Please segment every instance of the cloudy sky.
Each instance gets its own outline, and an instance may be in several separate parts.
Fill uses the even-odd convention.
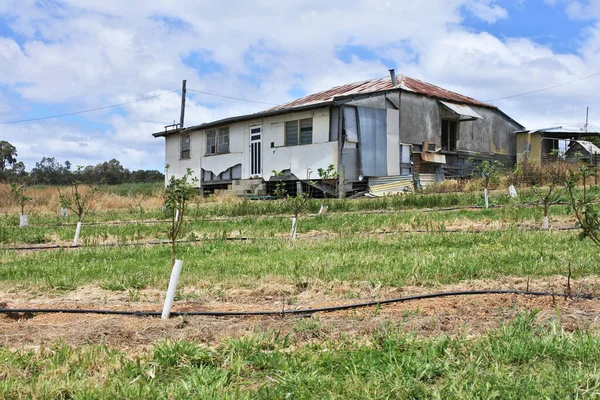
[[[398,72],[492,103],[529,128],[584,122],[586,105],[590,107],[590,122],[600,126],[600,75],[578,80],[600,72],[600,0],[326,0],[219,0],[0,0],[0,140],[8,140],[18,148],[18,157],[30,170],[43,156],[53,156],[62,162],[69,160],[75,165],[88,165],[115,158],[131,169],[164,169],[164,139],[153,139],[150,134],[179,119],[181,79],[187,79],[188,95],[186,113],[186,126],[225,117],[259,111],[280,103],[340,84],[386,76],[388,67]],[[19,121],[104,107],[154,96],[148,100],[72,116],[14,123]],[[575,81],[580,81],[537,93],[497,100],[505,97]],[[256,101],[245,101],[205,94],[197,91]]]

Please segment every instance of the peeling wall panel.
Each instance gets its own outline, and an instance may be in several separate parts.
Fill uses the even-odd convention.
[[[272,170],[279,171],[288,169],[296,176],[300,179],[309,179],[307,168],[311,169],[310,179],[318,178],[317,170],[320,168],[326,169],[330,165],[337,166],[337,142],[326,142],[309,145],[299,146],[280,147],[273,149],[269,149],[265,155],[265,165],[268,159],[268,168],[265,166],[263,176],[267,181],[273,175]]]
[[[217,175],[222,173],[238,164],[242,163],[244,154],[240,152],[238,153],[231,153],[218,155],[208,156],[204,157],[202,161],[202,168],[206,171],[210,171]]]

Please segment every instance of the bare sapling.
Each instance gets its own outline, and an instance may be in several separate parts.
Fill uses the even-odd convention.
[[[100,189],[88,185],[87,190],[83,190],[83,185],[79,180],[74,180],[69,189],[70,193],[65,193],[61,192],[60,187],[58,190],[60,203],[62,208],[72,211],[77,217],[77,225],[73,243],[73,247],[77,246],[84,218],[88,215],[92,207],[93,197]],[[81,173],[83,166],[78,166],[76,174]]]
[[[19,226],[24,227],[28,226],[28,216],[25,212],[25,205],[33,199],[25,194],[25,185],[18,185],[14,183],[11,183],[11,193],[13,198],[15,202],[20,208],[20,219]]]
[[[566,186],[569,196],[571,210],[575,216],[581,229],[579,236],[580,239],[588,238],[597,245],[600,246],[600,215],[597,206],[593,201],[593,196],[590,195],[588,186],[591,178],[597,176],[593,169],[587,165],[582,164],[577,168],[577,172],[569,171],[569,175],[566,181]],[[582,192],[578,193],[577,188],[580,181],[582,184]]]
[[[299,215],[305,211],[308,205],[310,198],[309,193],[304,193],[298,194],[294,197],[288,195],[283,201],[283,208],[292,214],[292,220],[291,239],[295,241],[296,237],[297,227]]]
[[[175,265],[176,257],[176,243],[184,224],[186,208],[190,200],[198,192],[193,185],[199,180],[193,176],[193,171],[188,167],[186,174],[179,178],[172,176],[169,181],[164,193],[164,208],[170,222],[167,235],[171,245],[172,265]]]
[[[496,160],[492,161],[485,160],[475,167],[474,172],[475,175],[481,177],[483,181],[484,196],[484,200],[485,208],[488,209],[489,207],[489,188],[490,184],[497,183],[500,177],[500,171],[502,164]]]
[[[543,229],[549,229],[549,209],[551,205],[556,204],[563,201],[563,197],[556,193],[555,189],[561,184],[564,183],[567,177],[566,173],[567,169],[563,164],[558,161],[555,161],[541,168],[539,184],[531,187],[532,191],[538,200],[538,207],[541,207],[543,211]]]

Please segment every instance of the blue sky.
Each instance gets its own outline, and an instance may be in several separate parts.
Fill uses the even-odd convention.
[[[175,10],[168,1],[152,0],[131,7],[118,0],[46,0],[6,0],[0,3],[0,122],[35,118],[106,106],[155,95],[164,96],[108,110],[74,116],[14,124],[0,124],[0,139],[14,143],[29,170],[43,157],[56,156],[59,161],[87,165],[117,157],[130,169],[147,168],[163,169],[164,143],[150,135],[180,116],[177,90],[184,78],[190,89],[277,104],[339,84],[385,76],[388,68],[482,100],[493,99],[547,87],[600,72],[600,1],[542,0],[503,1],[483,0],[426,0],[418,3],[357,0],[350,7],[346,1],[336,0],[325,3],[315,0],[287,2],[229,0],[221,2],[182,0]],[[495,102],[503,111],[528,127],[549,126],[556,122],[581,122],[589,105],[593,123],[600,77],[544,92]],[[190,93],[186,113],[188,125],[265,109],[269,105]]]

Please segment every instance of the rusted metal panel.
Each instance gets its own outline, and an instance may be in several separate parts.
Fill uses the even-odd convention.
[[[269,112],[332,101],[337,98],[361,94],[365,94],[396,89],[412,92],[431,97],[462,103],[476,105],[496,109],[495,106],[481,102],[473,98],[456,93],[431,84],[412,78],[402,75],[396,76],[396,85],[393,85],[389,77],[370,80],[337,86],[330,89],[306,96],[302,98],[269,109],[264,112]]]

